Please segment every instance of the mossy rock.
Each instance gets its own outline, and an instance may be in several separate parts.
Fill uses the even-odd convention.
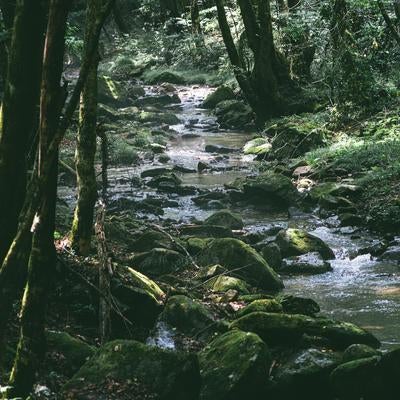
[[[281,268],[282,264],[282,258],[281,251],[279,247],[276,243],[269,243],[269,244],[263,247],[261,251],[261,253],[263,257],[266,261],[274,270],[278,270]]]
[[[344,363],[336,368],[331,374],[331,384],[336,395],[342,399],[357,399],[362,398],[366,400],[385,399],[397,399],[399,392],[399,384],[398,378],[400,375],[400,348],[387,353],[382,356],[374,356]]]
[[[238,239],[228,238],[216,239],[210,242],[204,250],[199,256],[199,262],[204,265],[220,264],[229,270],[235,270],[236,275],[251,285],[264,289],[273,291],[283,289],[283,284],[280,278],[266,262],[261,255],[248,245]]]
[[[271,172],[265,172],[255,177],[251,177],[244,179],[238,179],[229,186],[243,191],[244,197],[248,203],[274,206],[281,209],[285,208],[290,205],[296,204],[299,197],[298,193],[291,180],[283,174]]]
[[[150,84],[164,83],[179,84],[185,84],[185,78],[181,75],[178,73],[170,71],[151,71],[145,77],[146,81]]]
[[[225,275],[221,275],[212,279],[208,282],[206,286],[216,292],[226,292],[229,290],[234,290],[241,294],[249,294],[249,289],[248,284],[241,279]]]
[[[332,271],[333,270],[329,262],[325,261],[320,254],[316,252],[308,253],[299,256],[295,256],[287,258],[282,261],[282,265],[279,271],[283,274],[295,275],[300,274],[320,274]]]
[[[314,316],[320,312],[320,307],[313,299],[293,296],[291,295],[286,295],[279,297],[279,301],[283,308],[283,311],[288,314],[300,314],[314,317]]]
[[[172,273],[178,271],[188,263],[187,257],[178,252],[162,248],[156,248],[149,251],[135,255],[132,259],[132,265],[138,269],[141,272],[150,276],[158,276]]]
[[[243,229],[244,225],[243,221],[240,215],[232,212],[228,210],[221,210],[208,217],[204,222],[205,225],[213,225],[222,226],[234,230],[239,230]]]
[[[201,225],[184,225],[179,227],[181,235],[186,236],[194,236],[198,238],[225,238],[234,236],[230,228],[224,226],[218,225],[206,224]]]
[[[131,104],[132,102],[127,91],[125,86],[118,82],[114,80],[109,76],[105,75],[101,75],[98,79],[98,92],[99,102],[103,103],[107,105],[112,106],[123,107]]]
[[[172,245],[171,241],[164,233],[157,231],[153,230],[149,230],[142,233],[131,243],[130,247],[133,251],[144,252],[152,250],[154,248],[162,248],[171,249]]]
[[[271,356],[266,345],[257,335],[236,330],[224,334],[215,339],[199,353],[199,361],[202,380],[202,386],[200,396],[200,400],[224,400],[261,399],[265,398],[265,390],[271,364]]]
[[[220,324],[217,323],[212,313],[200,302],[183,295],[177,295],[169,298],[161,315],[160,316],[160,320],[164,321],[170,326],[177,329],[181,333],[194,337],[201,338],[207,337],[220,328]]]
[[[303,230],[290,228],[290,229],[280,231],[277,236],[276,241],[280,248],[283,256],[286,257],[297,256],[309,253],[316,252],[320,254],[324,260],[334,259],[335,256],[331,248],[323,241],[319,238]]]
[[[268,138],[259,137],[261,138],[256,138],[246,143],[244,147],[243,146],[243,151],[245,155],[251,155],[264,156],[270,152],[272,146]]]
[[[218,103],[215,111],[219,124],[224,128],[243,128],[252,123],[254,118],[254,115],[252,110],[248,105],[241,101],[235,100],[226,100]]]
[[[144,123],[148,123],[156,125],[166,124],[167,125],[176,125],[180,123],[180,121],[178,117],[173,113],[169,112],[157,112],[147,111],[143,111],[139,113],[138,118],[139,122]]]
[[[329,386],[329,378],[332,371],[340,362],[341,357],[339,354],[327,351],[323,351],[318,349],[306,349],[296,353],[280,364],[273,374],[273,398],[280,399],[308,399],[319,400],[321,399],[328,400],[333,398]]]
[[[90,345],[79,339],[73,337],[69,334],[65,332],[47,331],[46,336],[47,353],[57,354],[57,360],[61,361],[62,374],[70,377],[79,370],[79,369],[96,351],[95,347]],[[59,368],[61,365],[55,365],[54,368]]]
[[[196,237],[189,237],[186,242],[186,246],[188,251],[190,255],[196,256],[204,250],[211,239],[200,238]]]
[[[213,92],[208,95],[205,99],[203,103],[203,107],[209,109],[215,108],[220,101],[230,100],[234,99],[235,95],[232,89],[226,86],[220,86]]]
[[[368,345],[375,348],[380,346],[379,341],[370,333],[352,324],[343,322],[338,322],[323,318],[312,318],[307,316],[260,312],[253,312],[236,320],[231,323],[231,329],[235,328],[256,333],[268,344],[275,345],[297,345],[304,334],[319,337],[326,339],[333,348],[344,349],[350,345],[356,343]]]
[[[120,274],[111,281],[111,289],[112,293],[117,300],[123,312],[124,316],[129,320],[137,327],[149,329],[153,326],[159,314],[161,313],[165,298],[165,294],[157,284],[157,283],[141,273],[131,268],[125,267],[119,269]],[[124,321],[120,321],[119,315],[114,315],[115,321],[114,331],[118,331],[124,327]]]
[[[377,356],[379,355],[379,352],[375,349],[369,346],[361,344],[354,344],[350,346],[343,352],[343,360],[342,358],[343,363],[345,363],[361,359],[366,358]]]
[[[238,311],[237,315],[239,318],[244,316],[253,312],[257,312],[278,313],[282,313],[283,311],[282,305],[274,299],[258,299],[260,300],[255,300],[240,310]]]
[[[107,397],[115,394],[115,385],[109,388],[104,384],[111,381],[122,386],[129,381],[134,381],[141,391],[144,398],[155,398],[161,400],[198,400],[200,385],[200,377],[197,357],[194,355],[165,350],[151,346],[147,346],[139,342],[127,340],[117,340],[108,343],[101,347],[91,359],[85,363],[79,371],[62,388],[63,398],[70,400],[88,400],[93,398],[93,394],[102,389],[100,394]],[[133,393],[127,393],[137,399]]]

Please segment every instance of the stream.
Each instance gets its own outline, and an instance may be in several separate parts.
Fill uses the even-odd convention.
[[[332,262],[333,271],[319,275],[304,275],[284,277],[285,293],[314,299],[321,307],[321,313],[335,319],[351,322],[366,328],[376,335],[386,349],[400,344],[400,267],[394,263],[378,261],[369,255],[357,256],[358,250],[372,244],[378,238],[369,232],[351,228],[340,228],[338,221],[334,217],[324,220],[313,213],[309,214],[294,210],[290,211],[290,217],[285,213],[272,214],[252,207],[232,209],[241,214],[247,231],[258,231],[277,226],[284,228],[289,227],[298,227],[303,228],[321,238],[334,250],[336,257]],[[239,151],[224,156],[205,152],[205,146],[209,144],[239,149],[257,133],[249,131],[239,132],[219,129],[216,119],[206,110],[200,108],[200,104],[211,89],[204,87],[177,87],[182,103],[178,105],[168,106],[180,118],[180,124],[170,127],[176,132],[169,142],[166,154],[170,157],[169,165],[179,165],[196,171],[199,160],[213,166],[213,172],[177,173],[184,184],[203,189],[223,189],[224,185],[237,177],[252,173],[255,167],[252,156],[245,156]],[[153,196],[160,197],[159,193],[150,188],[143,191],[132,188],[131,179],[146,169],[166,166],[155,161],[148,161],[139,167],[113,168],[109,170],[110,185],[113,199],[130,198],[138,200]],[[199,208],[191,200],[191,196],[164,195],[175,201],[172,206],[164,208],[164,215],[155,218],[179,222],[190,222],[194,220],[203,220],[216,211]],[[147,93],[151,96],[153,88],[147,87]]]

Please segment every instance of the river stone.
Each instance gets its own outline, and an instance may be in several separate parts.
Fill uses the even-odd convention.
[[[145,170],[141,173],[141,178],[146,178],[151,177],[151,178],[163,175],[166,175],[172,171],[171,168],[163,167],[156,167],[158,168],[153,168]]]
[[[270,151],[271,147],[271,143],[270,143],[269,139],[261,137],[260,138],[256,138],[246,143],[244,147],[243,146],[243,151],[245,155],[253,155],[262,156],[266,154]]]
[[[344,363],[357,360],[360,359],[367,358],[379,355],[379,353],[376,349],[372,348],[369,346],[361,344],[354,344],[350,346],[344,351],[343,356],[342,362]]]
[[[207,205],[210,201],[217,200],[227,203],[229,196],[224,192],[213,191],[213,192],[206,193],[192,198],[192,201],[197,205],[202,206]]]
[[[400,358],[400,349],[396,349],[381,356],[374,356],[345,363],[337,367],[331,374],[331,383],[335,392],[340,398],[349,399],[357,399],[362,398],[366,400],[385,399],[397,399],[399,394]]]
[[[280,364],[278,368],[273,374],[274,389],[273,392],[276,399],[313,399],[318,400],[322,399],[327,400],[331,397],[329,391],[329,378],[332,371],[340,362],[340,356],[336,353],[311,348],[311,349],[302,350],[293,355],[287,361]]]
[[[280,278],[266,262],[259,253],[258,253],[251,247],[238,239],[228,238],[212,240],[199,256],[199,262],[203,265],[221,264],[224,267],[230,270],[234,270],[235,274],[250,284],[266,290],[279,290],[283,288],[283,284]]]
[[[177,329],[180,332],[192,336],[203,336],[215,331],[219,326],[211,313],[203,304],[184,295],[177,295],[169,298],[161,315],[160,316],[160,320],[164,321],[170,326]]]
[[[156,105],[165,106],[171,104],[178,104],[182,102],[177,94],[170,95],[164,94],[160,94],[162,95],[151,96],[147,96],[139,99],[135,101],[135,105],[142,107],[147,106],[152,106]]]
[[[218,103],[222,101],[234,99],[235,95],[232,89],[224,85],[219,87],[213,92],[208,95],[203,102],[203,107],[207,109],[211,109],[216,107]]]
[[[203,225],[183,225],[179,227],[180,234],[186,236],[194,236],[200,238],[221,238],[232,237],[233,234],[230,228],[218,225],[205,224]]]
[[[212,239],[207,238],[189,237],[186,241],[186,246],[188,251],[190,255],[196,256],[204,250],[207,246],[207,245]]]
[[[270,243],[262,248],[261,253],[263,257],[266,261],[274,270],[278,270],[281,268],[282,264],[282,257],[281,252],[279,246],[275,243]]]
[[[184,84],[185,80],[183,76],[175,72],[169,71],[153,71],[147,80],[149,84],[162,83],[180,84]]]
[[[226,292],[229,290],[234,290],[241,294],[249,294],[248,284],[241,279],[225,275],[221,275],[212,279],[208,282],[206,286],[216,292]]]
[[[77,372],[82,365],[95,353],[95,347],[90,345],[79,339],[73,337],[66,332],[46,331],[46,344],[47,348],[46,350],[48,354],[57,354],[57,365],[54,367],[61,371],[63,375],[70,377]]]
[[[393,247],[386,248],[388,249],[378,258],[381,260],[393,261],[400,262],[400,246],[393,246]]]
[[[271,356],[265,343],[256,335],[236,330],[224,334],[215,339],[202,350],[199,354],[200,371],[202,379],[202,385],[200,395],[200,400],[226,400],[259,399],[264,398],[267,381],[271,364]]]
[[[279,246],[284,257],[297,256],[312,252],[316,252],[320,254],[324,260],[334,259],[335,256],[331,248],[323,241],[319,238],[303,230],[290,228],[290,229],[280,231],[277,236],[276,241]]]
[[[144,252],[152,250],[154,248],[166,248],[171,249],[172,245],[171,241],[164,233],[150,229],[140,234],[136,238],[131,244],[129,248],[136,252]]]
[[[237,149],[228,147],[210,144],[209,144],[205,146],[205,152],[210,153],[227,154],[234,153],[238,151]]]
[[[219,124],[224,128],[243,128],[253,122],[254,115],[252,109],[248,105],[241,101],[235,100],[224,100],[226,101],[219,102],[216,107],[215,112]]]
[[[285,208],[290,205],[296,203],[299,195],[291,180],[283,174],[271,172],[265,172],[256,177],[243,179],[239,178],[233,185],[236,188],[243,191],[245,199],[251,203],[267,205],[272,205],[281,208]]]
[[[208,217],[204,222],[205,225],[213,225],[222,226],[234,230],[239,230],[243,229],[244,225],[243,221],[240,215],[233,213],[228,210],[221,210]]]
[[[131,261],[133,266],[137,268],[139,271],[151,276],[158,276],[173,273],[185,266],[188,262],[186,257],[180,253],[175,251],[163,248],[155,248],[147,252],[141,253],[134,256]]]
[[[282,266],[279,271],[284,274],[319,274],[327,272],[333,270],[329,262],[325,261],[318,252],[311,252],[313,253],[308,253],[298,256],[287,258],[282,261]]]
[[[321,337],[327,339],[332,348],[343,349],[354,343],[366,344],[375,347],[379,347],[380,343],[372,334],[350,323],[338,322],[323,318],[312,318],[307,316],[259,312],[254,312],[236,320],[231,323],[231,329],[235,328],[256,333],[268,344],[273,345],[297,345],[304,334]]]
[[[166,295],[155,282],[146,276],[132,268],[118,268],[119,273],[111,282],[111,292],[123,309],[125,317],[137,326],[148,328],[152,327],[158,316],[161,312]]]
[[[237,315],[239,318],[245,315],[249,314],[253,312],[281,313],[283,310],[282,305],[274,299],[258,299],[260,300],[255,300],[240,310],[238,311]]]
[[[129,340],[117,340],[104,344],[90,360],[85,363],[82,367],[62,389],[63,396],[71,400],[90,400],[94,398],[112,398],[115,394],[116,385],[106,385],[110,381],[119,384],[121,389],[129,382],[135,382],[134,388],[138,393],[132,392],[118,394],[127,398],[152,398],[162,400],[198,400],[200,385],[200,378],[198,362],[195,355],[166,350]]]
[[[318,304],[313,300],[309,298],[297,297],[290,295],[284,295],[279,298],[279,301],[283,308],[283,311],[288,314],[300,314],[314,317],[318,313],[320,312],[320,308]]]
[[[161,112],[145,111],[141,111],[138,116],[138,118],[139,122],[144,123],[159,124],[176,125],[180,123],[179,119],[174,113],[170,112]]]

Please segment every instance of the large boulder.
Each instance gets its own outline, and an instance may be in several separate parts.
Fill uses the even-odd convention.
[[[171,71],[166,70],[162,71],[150,71],[146,79],[149,84],[163,83],[180,84],[184,84],[185,82],[185,78],[181,75],[178,73]]]
[[[339,398],[348,399],[357,399],[362,398],[366,400],[385,399],[398,399],[400,387],[399,381],[400,371],[400,349],[396,349],[381,356],[373,356],[345,363],[337,367],[331,374],[331,383],[335,393]]]
[[[200,302],[183,295],[177,295],[170,298],[167,302],[165,308],[160,316],[160,320],[164,321],[170,326],[177,329],[181,333],[195,337],[207,336],[219,328],[221,327],[216,321],[212,313]]]
[[[324,260],[334,259],[335,256],[332,250],[323,240],[303,230],[290,228],[290,229],[280,231],[277,236],[276,241],[280,248],[283,256],[286,257],[297,256],[309,253],[315,252],[320,254]]]
[[[283,288],[283,284],[280,278],[266,262],[260,254],[256,252],[253,248],[238,239],[228,238],[216,239],[207,244],[206,248],[199,254],[199,262],[204,265],[208,265],[219,264],[228,269],[234,271],[235,274],[250,284],[266,290],[278,290]]]
[[[228,128],[242,128],[252,123],[254,116],[252,109],[248,105],[241,101],[235,100],[226,100],[218,103],[215,112],[219,123],[221,127]]]
[[[279,271],[284,274],[319,274],[327,272],[332,270],[330,263],[324,260],[320,254],[316,252],[311,252],[313,253],[308,253],[298,256],[287,258],[282,261],[282,265]]]
[[[215,213],[209,217],[204,221],[204,224],[209,225],[213,225],[222,226],[234,230],[238,230],[243,229],[244,224],[242,219],[240,215],[232,212],[228,210],[222,210]]]
[[[314,316],[320,312],[320,307],[313,299],[293,296],[291,295],[285,295],[281,297],[280,296],[279,301],[283,308],[283,311],[288,314],[300,314],[314,317]]]
[[[255,300],[240,310],[237,314],[239,318],[248,314],[255,312],[279,313],[283,312],[282,306],[277,300],[273,299],[259,299]]]
[[[132,268],[120,268],[120,274],[111,281],[111,291],[113,295],[118,302],[120,307],[123,311],[124,316],[130,320],[136,327],[140,326],[148,329],[152,327],[161,311],[166,295],[155,282],[146,276]],[[124,321],[120,321],[121,326],[124,326]]]
[[[249,294],[249,291],[247,283],[240,279],[226,275],[221,275],[216,277],[209,280],[206,286],[216,292],[226,292],[229,290],[234,290],[241,294]]]
[[[188,236],[200,238],[224,238],[233,236],[232,230],[227,227],[219,225],[206,224],[200,225],[191,224],[189,225],[183,225],[179,227],[180,234],[184,236]]]
[[[147,252],[137,254],[131,260],[134,267],[145,274],[151,276],[158,276],[172,273],[177,271],[187,264],[187,257],[176,251],[170,250],[163,248],[155,248]]]
[[[209,94],[205,99],[203,103],[203,107],[209,109],[215,108],[217,105],[219,103],[226,100],[231,100],[235,98],[235,95],[232,89],[228,87],[223,85],[223,86],[218,87],[215,91]]]
[[[248,177],[245,179],[239,178],[229,186],[235,189],[243,191],[245,199],[249,202],[255,204],[275,206],[279,208],[285,208],[290,205],[295,204],[298,199],[298,193],[291,180],[283,174],[271,172],[266,172],[254,177]]]
[[[82,367],[62,389],[63,398],[71,400],[89,400],[95,398],[112,398],[117,387],[119,398],[147,398],[163,400],[194,400],[198,399],[200,384],[200,377],[197,357],[194,355],[165,350],[134,341],[122,340],[117,340],[108,343],[101,347],[91,359],[85,363]]]
[[[245,144],[243,148],[243,151],[245,155],[251,155],[264,156],[270,151],[272,146],[269,139],[261,137],[253,139]]]
[[[212,341],[208,346],[199,353],[199,360],[202,379],[202,386],[200,396],[200,400],[224,400],[261,399],[265,396],[264,392],[268,377],[271,364],[271,356],[266,345],[257,335],[236,330],[228,332]]]
[[[231,323],[231,329],[235,328],[256,333],[268,344],[275,345],[286,345],[290,344],[294,345],[298,344],[304,334],[324,338],[333,348],[344,349],[350,345],[355,343],[366,344],[372,347],[379,347],[380,343],[372,334],[350,323],[338,322],[323,318],[312,318],[307,316],[260,312],[253,312],[236,320]]]
[[[329,387],[329,376],[332,371],[340,362],[341,357],[337,353],[315,349],[310,349],[302,350],[296,353],[280,364],[277,369],[273,374],[273,381],[274,385],[273,394],[273,398],[282,399],[313,399],[318,400],[322,399],[327,400],[332,398]]]

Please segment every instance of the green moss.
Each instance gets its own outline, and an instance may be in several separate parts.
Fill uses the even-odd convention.
[[[252,302],[248,305],[239,311],[237,315],[240,317],[244,316],[253,312],[258,312],[277,313],[281,313],[283,310],[282,305],[277,301],[273,299],[260,299]]]
[[[232,212],[228,210],[220,210],[209,217],[203,222],[207,225],[212,225],[223,226],[230,229],[237,230],[243,229],[244,224],[242,219],[240,215]]]
[[[93,393],[96,387],[103,387],[107,380],[111,379],[115,382],[122,384],[128,380],[133,380],[145,388],[145,392],[161,400],[194,400],[198,397],[200,382],[198,364],[195,356],[164,350],[134,341],[119,340],[108,343],[98,350],[95,354],[62,389],[62,394],[71,400],[76,400],[80,399],[79,392],[91,384]]]
[[[238,331],[232,331],[220,336],[213,341],[203,350],[199,354],[199,358],[202,380],[202,387],[200,397],[201,400],[217,400],[221,399],[240,400],[245,398],[254,399],[261,395],[265,387],[271,364],[271,357],[265,344],[257,335]]]
[[[243,146],[243,151],[245,155],[264,155],[268,153],[271,149],[272,146],[268,138],[259,137],[261,138],[256,138],[246,143],[244,147]]]
[[[249,294],[248,285],[243,280],[233,277],[225,275],[221,275],[212,279],[207,283],[207,287],[211,289],[216,292],[225,292],[232,289],[236,291],[241,294]]]
[[[225,100],[229,100],[234,99],[235,95],[232,89],[226,86],[220,86],[213,92],[209,94],[206,98],[203,103],[203,107],[208,108],[213,108],[220,102]]]
[[[282,288],[283,284],[280,278],[268,265],[261,255],[254,250],[250,246],[239,240],[231,238],[216,239],[209,243],[208,245],[200,255],[199,260],[203,265],[220,264],[224,267],[230,270],[234,270],[235,274],[250,284],[269,290],[278,290]]]

